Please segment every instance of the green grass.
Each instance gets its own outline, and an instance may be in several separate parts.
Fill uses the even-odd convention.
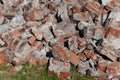
[[[30,67],[29,65],[24,65],[22,69],[23,70],[21,70],[15,74],[8,74],[5,72],[4,73],[4,74],[0,72],[0,80],[59,80],[59,78],[58,77],[54,75],[55,76],[51,75],[48,75],[47,70],[47,66],[46,65],[40,66],[34,66]],[[93,80],[93,77],[87,77],[84,75],[80,76],[77,72],[77,69],[73,66],[72,65],[71,72],[71,80]],[[13,66],[8,66],[6,67],[0,67],[0,71],[6,71],[10,70],[12,67]]]

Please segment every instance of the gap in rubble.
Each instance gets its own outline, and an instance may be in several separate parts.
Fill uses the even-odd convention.
[[[11,19],[15,16],[9,15],[4,15],[8,20],[13,20]]]
[[[64,41],[64,46],[68,48],[69,47],[68,43],[68,39],[65,43]]]
[[[101,46],[101,45],[103,41],[103,39],[98,39],[100,40],[97,40],[96,44],[95,42],[96,46]]]
[[[60,23],[62,20],[60,16],[58,16],[58,11],[55,16],[57,20],[57,23]]]
[[[102,4],[102,0],[98,0],[99,3]]]
[[[80,30],[79,33],[80,37],[84,37],[84,30]]]
[[[53,30],[53,29],[51,25],[50,30],[54,38],[56,38],[56,37]]]
[[[2,0],[0,0],[0,3],[3,4],[4,4]]]
[[[108,14],[105,20],[102,25],[103,26],[105,27],[108,22],[110,13],[112,12],[110,11],[108,11]]]
[[[54,57],[51,51],[50,51],[46,53],[46,56],[50,58],[53,57],[54,59]]]

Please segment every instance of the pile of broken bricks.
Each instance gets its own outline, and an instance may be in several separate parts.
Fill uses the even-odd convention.
[[[41,65],[48,64],[48,74],[55,74],[62,80],[69,80],[71,74],[70,69],[72,65],[76,66],[79,74],[84,74],[94,76],[100,80],[104,77],[104,80],[120,80],[120,0],[0,0],[0,66],[7,66],[11,63],[14,67],[10,70],[11,73],[15,73],[21,69],[23,65],[27,63],[31,66],[37,66]]]

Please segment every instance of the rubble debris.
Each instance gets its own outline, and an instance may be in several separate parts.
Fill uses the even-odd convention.
[[[27,63],[31,66],[39,66],[44,64],[48,64],[48,73],[52,74],[56,74],[61,80],[69,80],[71,75],[70,70],[72,64],[77,67],[78,73],[87,75],[94,76],[100,80],[102,79],[109,80],[107,79],[115,80],[119,79],[120,73],[120,5],[118,0],[73,0],[75,1],[69,0],[33,0],[35,1],[27,0],[15,0],[17,1],[11,0],[12,1],[5,0],[1,0],[0,3],[0,66],[8,66],[6,65],[11,64],[15,67],[10,70],[10,73],[15,73],[21,69],[23,65]]]
[[[63,62],[55,60],[51,58],[49,63],[48,72],[50,74],[55,73],[53,74],[57,74],[57,76],[59,76],[61,80],[71,79],[70,78],[70,63]]]

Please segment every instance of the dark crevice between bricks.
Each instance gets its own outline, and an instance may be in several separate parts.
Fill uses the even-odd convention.
[[[58,16],[58,11],[55,16],[57,20],[57,23],[60,23],[62,20],[60,16]]]
[[[0,0],[0,3],[3,4],[4,4],[2,0]]]
[[[65,43],[64,41],[64,46],[68,48],[69,47],[68,43],[68,39]]]
[[[50,57],[54,58],[53,53],[52,55],[52,51],[50,51],[46,53],[46,57],[52,58]]]
[[[51,25],[50,30],[54,38],[56,38],[56,37],[53,30],[53,29]]]
[[[104,55],[94,47],[94,52],[98,54],[105,60],[112,61],[111,59]]]
[[[108,14],[105,20],[102,25],[103,26],[106,28],[106,26],[109,24],[107,24],[109,20],[109,16],[111,12],[112,11],[108,11]]]
[[[95,42],[96,46],[101,46],[101,45],[103,41],[103,39],[98,39],[100,40],[97,40],[96,44]]]

